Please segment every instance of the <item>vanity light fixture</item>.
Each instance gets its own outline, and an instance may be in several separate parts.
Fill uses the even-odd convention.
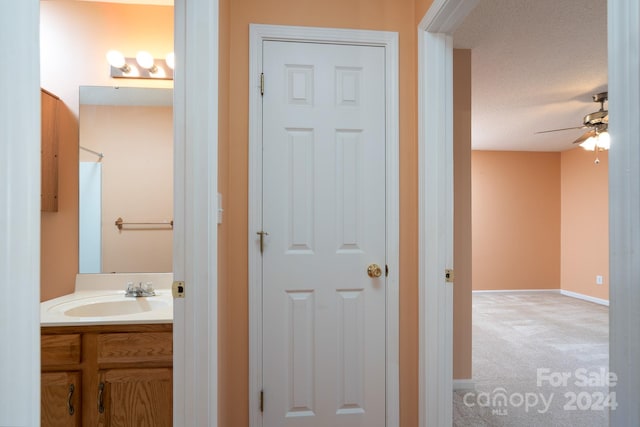
[[[168,67],[172,70],[174,70],[175,64],[175,56],[174,52],[171,52],[167,54],[165,58],[165,61]]]
[[[114,50],[110,50],[107,54],[107,60],[111,66],[118,69],[124,73],[129,73],[131,70],[130,66],[126,62],[125,57],[118,51]]]
[[[114,78],[158,79],[161,80],[173,80],[174,57],[172,53],[168,54],[166,59],[154,59],[150,53],[145,51],[138,52],[135,58],[125,57],[120,51],[112,50],[107,53],[107,60],[110,65],[110,76]]]
[[[143,51],[139,51],[136,56],[136,61],[138,65],[149,72],[149,73],[154,74],[158,72],[158,68],[155,64],[153,56],[149,52]]]

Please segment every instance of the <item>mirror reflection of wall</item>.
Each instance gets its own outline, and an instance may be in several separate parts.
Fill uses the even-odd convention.
[[[79,273],[144,272],[172,272],[172,228],[169,223],[173,218],[173,155],[172,90],[152,88],[121,88],[82,86],[80,90],[80,144],[79,245]],[[125,223],[120,229],[114,222],[120,217]]]

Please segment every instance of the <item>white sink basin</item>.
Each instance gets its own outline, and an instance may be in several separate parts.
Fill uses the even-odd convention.
[[[78,292],[41,303],[41,324],[48,326],[59,326],[69,324],[108,324],[131,323],[161,323],[172,322],[173,316],[173,300],[169,290],[156,290],[156,296],[131,298],[124,296],[124,291],[94,291]]]
[[[57,326],[119,325],[136,324],[173,323],[173,299],[171,291],[171,286],[173,279],[173,273],[113,273],[111,274],[80,274],[76,275],[75,287],[72,293],[41,302],[40,307],[40,323],[42,327]],[[152,283],[157,295],[149,297],[125,297],[125,289],[128,282],[139,283]]]
[[[128,315],[152,311],[169,307],[169,303],[161,300],[153,300],[143,297],[134,299],[122,297],[122,300],[101,302],[90,302],[67,309],[63,312],[65,316],[80,317],[100,317]]]

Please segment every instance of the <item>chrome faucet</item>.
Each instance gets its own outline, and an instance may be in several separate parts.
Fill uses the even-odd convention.
[[[125,297],[144,297],[155,296],[156,294],[151,282],[144,283],[139,282],[137,286],[132,282],[127,282],[127,288],[125,292]]]

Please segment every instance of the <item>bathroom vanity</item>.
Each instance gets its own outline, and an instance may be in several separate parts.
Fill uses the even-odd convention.
[[[107,325],[42,327],[41,343],[42,359],[41,413],[42,426],[87,426],[91,425],[106,426],[156,427],[172,425],[172,324],[136,324],[132,325]]]
[[[172,317],[173,313],[170,286],[171,274],[153,274],[129,277],[122,275],[77,275],[75,293],[41,303],[41,425],[45,427],[76,426],[170,427],[172,423],[172,364],[173,358]],[[156,296],[135,298],[125,297],[125,283],[134,280],[154,283]]]

